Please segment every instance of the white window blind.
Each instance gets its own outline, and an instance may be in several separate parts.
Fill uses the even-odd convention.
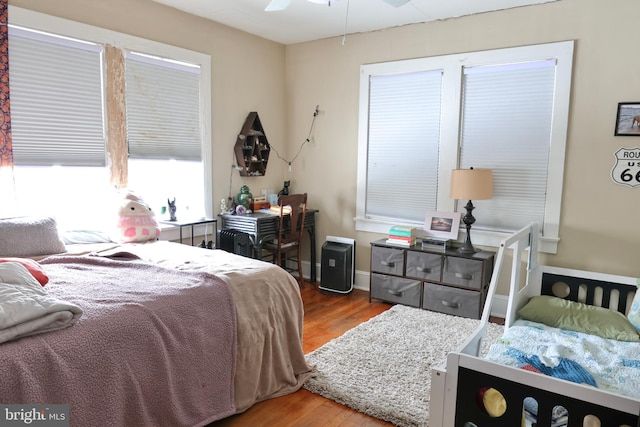
[[[423,222],[425,211],[436,209],[438,182],[438,153],[440,141],[440,120],[442,71],[426,71],[370,77],[368,166],[367,183],[366,216],[372,219],[399,218],[412,222]]]
[[[127,130],[130,159],[151,159],[164,160],[169,159],[197,161],[201,160],[200,94],[200,67],[193,65],[135,53],[129,51],[126,56],[125,77],[126,82]]]
[[[497,230],[515,230],[530,222],[544,223],[548,168],[549,164],[549,145],[553,114],[553,104],[556,68],[556,60],[544,60],[505,65],[464,67],[460,168],[476,167],[493,169],[494,181],[493,199],[473,201],[477,210],[475,228],[485,228]],[[457,201],[457,211],[465,212],[463,206],[468,201]]]
[[[102,70],[101,46],[90,43],[10,26],[9,30],[10,80],[13,151],[16,166],[47,166],[51,165],[74,166],[104,166],[106,162],[105,140],[103,127]]]

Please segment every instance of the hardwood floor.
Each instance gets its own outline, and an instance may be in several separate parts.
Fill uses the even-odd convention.
[[[211,424],[207,427],[264,427],[268,426],[287,427],[313,427],[392,426],[392,424],[373,418],[303,389],[292,394],[258,403],[245,412]],[[314,350],[332,339],[341,335],[346,331],[388,309],[391,305],[377,301],[369,303],[367,291],[355,290],[347,295],[326,294],[318,290],[316,285],[305,283],[301,290],[305,311],[303,338],[303,347],[305,354]]]

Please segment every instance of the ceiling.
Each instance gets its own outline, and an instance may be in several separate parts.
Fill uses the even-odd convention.
[[[316,4],[306,0],[294,0],[286,10],[275,12],[268,12],[264,10],[271,0],[153,0],[160,3],[284,44],[291,44],[355,33],[371,31],[410,24],[457,17],[492,11],[548,2],[558,0],[413,0],[398,8],[393,7],[381,0],[332,0],[330,5]]]

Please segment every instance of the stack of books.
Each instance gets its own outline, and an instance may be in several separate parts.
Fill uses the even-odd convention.
[[[416,228],[407,226],[394,226],[390,229],[388,238],[385,243],[389,244],[398,245],[408,247],[413,246],[416,242]]]

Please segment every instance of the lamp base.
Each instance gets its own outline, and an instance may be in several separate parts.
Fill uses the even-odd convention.
[[[467,237],[463,245],[457,249],[457,252],[461,254],[473,254],[477,252],[479,252],[479,250],[474,248],[470,241],[469,234],[467,234]]]
[[[463,245],[457,251],[458,253],[465,254],[472,254],[478,252],[473,246],[471,242],[470,232],[471,226],[475,221],[475,219],[472,214],[474,207],[470,199],[465,206],[466,212],[465,216],[463,218],[463,222],[466,227],[466,237]]]

